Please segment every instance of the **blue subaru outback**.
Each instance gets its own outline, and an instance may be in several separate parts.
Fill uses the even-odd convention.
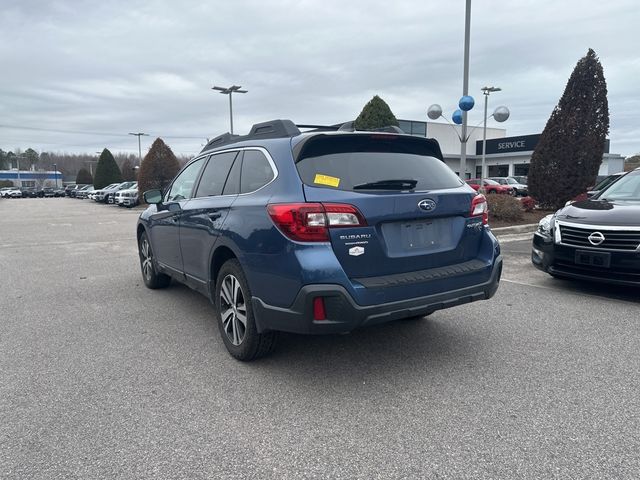
[[[214,139],[179,173],[165,191],[153,190],[143,193],[149,206],[141,215],[136,229],[144,284],[150,288],[167,287],[173,278],[206,295],[214,303],[222,339],[231,355],[240,360],[251,360],[272,351],[279,331],[312,334],[348,332],[356,328],[405,318],[424,316],[441,309],[492,297],[498,288],[502,265],[499,244],[487,226],[487,202],[445,165],[436,140],[405,135],[397,131],[366,131],[315,129],[304,133],[288,119],[255,124],[247,136],[223,135]]]

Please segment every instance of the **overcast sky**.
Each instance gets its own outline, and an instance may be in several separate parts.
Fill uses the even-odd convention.
[[[96,152],[106,146],[114,152],[137,152],[137,140],[127,132],[145,132],[154,136],[143,138],[143,154],[155,136],[162,136],[177,154],[197,154],[205,138],[229,131],[228,98],[211,90],[211,86],[238,84],[250,91],[234,97],[234,125],[236,133],[246,133],[253,123],[275,118],[288,118],[297,123],[330,124],[354,119],[371,96],[379,93],[399,119],[425,120],[428,104],[439,103],[450,116],[462,92],[464,0],[366,1],[301,0],[161,1],[2,0],[0,39],[0,149],[31,148],[41,151]],[[578,59],[592,47],[600,57],[609,90],[611,152],[629,155],[640,151],[639,39],[640,9],[637,0],[596,1],[520,0],[472,0],[470,92],[478,101],[468,120],[473,125],[482,119],[480,88],[485,84],[500,86],[504,91],[491,95],[491,106],[505,104],[512,112],[505,125],[508,136],[541,132]]]

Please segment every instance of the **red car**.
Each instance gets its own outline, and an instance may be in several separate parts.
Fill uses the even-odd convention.
[[[516,193],[512,187],[506,185],[502,185],[497,182],[493,180],[487,179],[483,179],[483,183],[486,194],[504,194],[513,195]],[[469,179],[465,182],[477,191],[480,189],[480,179]]]

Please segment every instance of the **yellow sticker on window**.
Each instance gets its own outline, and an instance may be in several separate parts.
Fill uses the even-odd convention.
[[[314,184],[325,185],[334,187],[338,187],[340,182],[340,179],[335,177],[329,176],[328,175],[316,174],[314,180]]]

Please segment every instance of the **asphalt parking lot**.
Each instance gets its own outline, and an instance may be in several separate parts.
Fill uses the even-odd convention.
[[[136,211],[95,204],[89,201],[54,199],[0,200],[0,479],[207,478],[433,478],[468,479],[561,478],[637,478],[640,471],[640,291],[558,281],[534,269],[529,262],[529,241],[516,239],[503,245],[505,260],[504,280],[494,299],[439,312],[422,321],[402,321],[340,336],[314,337],[284,335],[274,355],[247,365],[230,358],[222,343],[207,299],[179,284],[162,291],[146,290],[141,281],[135,239]]]

